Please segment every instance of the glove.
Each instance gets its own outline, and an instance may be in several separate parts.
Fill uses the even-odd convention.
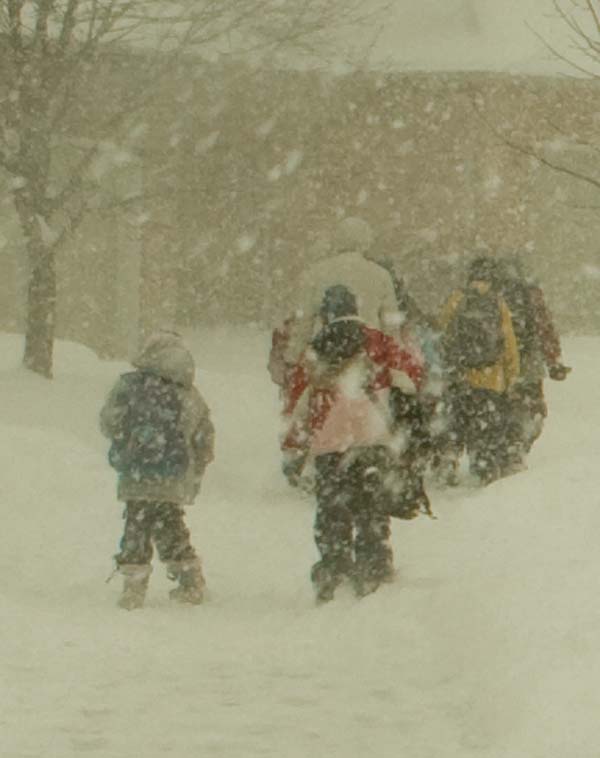
[[[569,372],[572,370],[571,367],[565,366],[562,364],[557,364],[550,366],[548,371],[550,379],[557,381],[561,381],[565,380]]]

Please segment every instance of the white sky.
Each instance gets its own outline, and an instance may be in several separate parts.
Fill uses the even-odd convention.
[[[565,23],[558,19],[552,0],[395,0],[395,8],[385,20],[385,25],[372,58],[377,63],[387,59],[396,66],[412,70],[498,70],[516,73],[555,73],[564,68],[536,36],[536,32],[566,55],[570,49]]]

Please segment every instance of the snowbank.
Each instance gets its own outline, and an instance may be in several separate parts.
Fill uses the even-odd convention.
[[[211,598],[202,608],[171,608],[162,568],[156,564],[146,609],[129,614],[115,607],[120,581],[105,584],[122,527],[113,474],[106,463],[106,444],[97,430],[97,412],[107,389],[124,365],[102,362],[77,345],[59,345],[56,380],[48,383],[19,369],[20,345],[16,337],[0,336],[0,363],[4,521],[0,539],[3,617],[0,667],[4,755],[69,758],[90,753],[105,758],[186,756],[376,758],[538,758],[595,758],[600,741],[597,631],[600,621],[596,594],[600,519],[598,337],[568,340],[566,360],[576,368],[567,382],[547,384],[551,414],[528,471],[479,491],[467,487],[431,493],[438,519],[393,525],[399,581],[360,601],[344,593],[326,608],[314,608],[307,574],[314,558],[311,500],[288,489],[279,472],[277,395],[265,371],[268,336],[249,329],[197,332],[189,338],[200,367],[198,383],[211,406],[218,433],[217,460],[209,469],[199,501],[187,514],[194,541],[204,557]]]

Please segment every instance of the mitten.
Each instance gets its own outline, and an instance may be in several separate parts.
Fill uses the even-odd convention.
[[[561,381],[565,380],[568,374],[572,369],[562,364],[557,364],[550,366],[548,371],[550,379],[557,381]]]

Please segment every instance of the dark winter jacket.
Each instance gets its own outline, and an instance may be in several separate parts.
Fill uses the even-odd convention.
[[[538,285],[525,281],[507,285],[504,289],[503,293],[513,318],[521,362],[521,377],[524,382],[539,382],[546,373],[562,363],[560,339],[544,297],[542,289]]]

